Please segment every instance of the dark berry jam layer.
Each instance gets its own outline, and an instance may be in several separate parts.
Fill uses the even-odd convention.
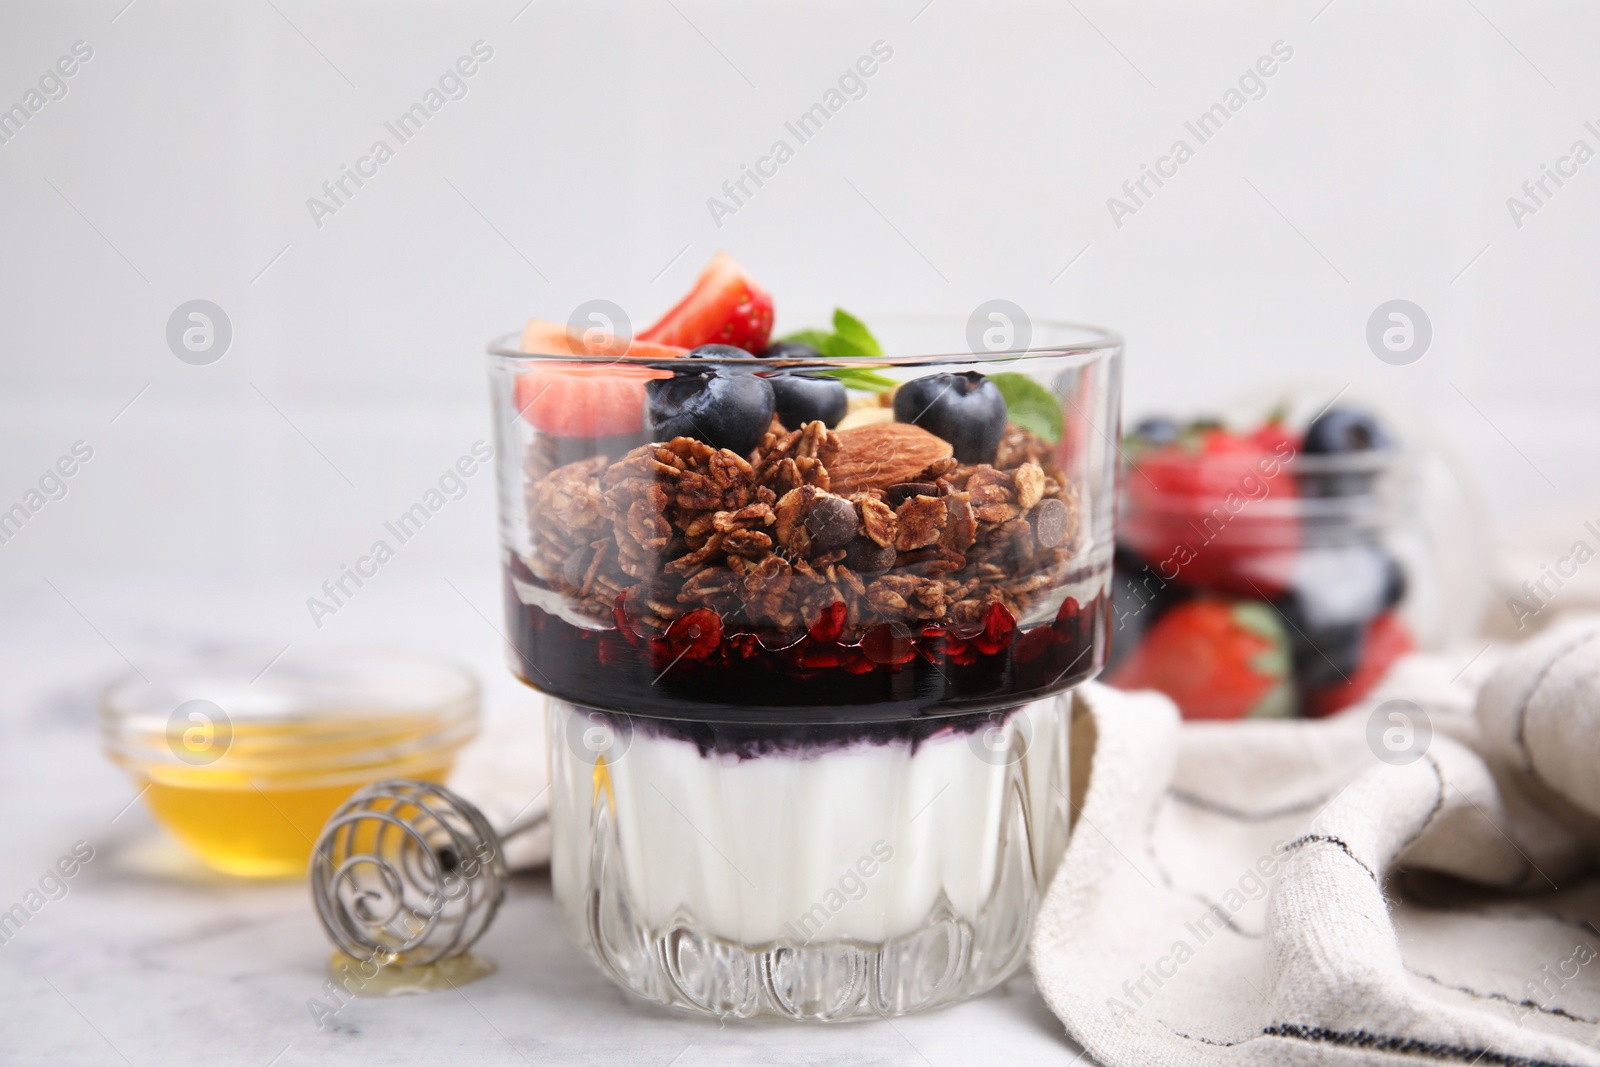
[[[1083,603],[1065,599],[1054,622],[1021,629],[1003,604],[990,604],[979,628],[963,631],[936,625],[879,624],[854,641],[842,640],[846,607],[835,603],[804,632],[782,636],[733,630],[710,608],[691,610],[661,632],[616,611],[616,627],[602,630],[577,627],[519,598],[507,571],[505,592],[514,671],[533,688],[576,705],[633,716],[721,723],[816,725],[820,724],[897,723],[939,716],[929,732],[949,726],[946,717],[1013,708],[1092,678],[1105,661],[1109,635],[1105,594]],[[978,713],[973,729],[988,718]]]
[[[989,729],[1003,726],[1020,708],[1014,707],[985,712],[935,716],[891,722],[831,723],[827,724],[719,722],[637,717],[612,712],[590,711],[587,718],[575,720],[584,730],[598,720],[604,722],[621,747],[621,753],[607,757],[619,760],[637,737],[692,743],[702,756],[732,757],[742,760],[786,755],[811,757],[820,753],[860,745],[908,744],[913,755],[921,744],[937,737],[966,737],[972,740],[974,753],[987,762],[1004,762],[1008,757],[980,747],[977,735]],[[582,746],[582,738],[571,738],[573,745]]]

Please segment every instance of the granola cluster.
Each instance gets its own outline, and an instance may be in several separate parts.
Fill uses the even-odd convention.
[[[728,623],[789,634],[816,623],[833,604],[844,604],[843,627],[857,634],[881,622],[977,626],[993,602],[1021,618],[1051,589],[1063,583],[1079,543],[1079,493],[1056,466],[1051,446],[1019,427],[1008,425],[994,464],[961,465],[938,439],[914,426],[879,423],[835,434],[818,421],[792,431],[775,422],[748,459],[686,437],[637,447],[614,461],[602,454],[553,468],[536,444],[528,457],[527,503],[533,555],[524,561],[537,579],[597,620],[609,620],[619,600],[632,618],[661,629],[696,607],[713,609]]]

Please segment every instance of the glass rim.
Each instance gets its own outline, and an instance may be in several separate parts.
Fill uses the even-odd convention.
[[[481,720],[481,684],[473,671],[448,657],[368,648],[310,650],[269,665],[287,668],[292,676],[275,678],[241,647],[187,654],[146,669],[147,675],[128,673],[107,684],[96,703],[101,749],[115,761],[137,769],[161,767],[293,775],[312,778],[459,748],[477,734]],[[212,764],[191,765],[172,750],[172,716],[178,707],[195,700],[213,703],[226,715],[231,739],[236,727],[254,734]],[[394,682],[397,676],[409,682],[402,696]],[[431,686],[425,694],[416,690],[424,682]],[[313,673],[292,677],[294,670]]]
[[[1081,334],[1083,339],[1068,342],[1031,344],[1025,347],[983,352],[966,351],[904,355],[828,357],[817,359],[764,359],[753,354],[737,359],[697,359],[696,364],[770,367],[776,369],[817,369],[911,367],[951,364],[1001,364],[1030,360],[1075,358],[1085,365],[1102,361],[1124,350],[1124,337],[1108,328],[1064,320],[1032,320],[1032,327]],[[522,330],[492,337],[485,349],[492,362],[512,365],[549,362],[591,366],[663,366],[675,364],[677,360],[609,354],[581,355],[570,353],[525,353],[519,347]],[[878,315],[873,322],[911,324],[960,324],[960,317],[938,314]]]
[[[1276,458],[1283,473],[1300,476],[1351,474],[1367,474],[1376,477],[1408,474],[1421,462],[1424,450],[1409,444],[1397,444],[1385,448],[1339,453],[1314,453],[1298,450],[1288,458]],[[1185,461],[1196,469],[1211,468],[1227,471],[1238,466],[1241,457],[1250,458],[1246,453],[1221,453],[1213,455],[1194,453],[1185,457]],[[1121,449],[1120,464],[1126,477],[1138,476],[1144,468],[1144,462],[1156,452],[1140,453],[1124,445]],[[1147,494],[1154,497],[1209,495],[1209,488],[1195,492],[1157,490]]]

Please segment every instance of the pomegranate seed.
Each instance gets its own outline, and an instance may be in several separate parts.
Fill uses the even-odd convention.
[[[973,642],[982,653],[992,656],[1011,644],[1015,635],[1016,619],[999,600],[991,603],[984,613],[982,631],[973,638]]]
[[[705,659],[720,646],[722,635],[722,625],[720,615],[708,608],[698,608],[687,613],[671,623],[663,637],[672,657],[699,660]]]
[[[846,605],[841,601],[836,601],[823,609],[816,622],[809,627],[808,632],[812,639],[820,643],[828,643],[837,642],[843,630],[847,613]]]
[[[1060,639],[1051,626],[1038,626],[1024,633],[1017,643],[1014,652],[1015,662],[1024,663],[1032,661],[1045,652]]]

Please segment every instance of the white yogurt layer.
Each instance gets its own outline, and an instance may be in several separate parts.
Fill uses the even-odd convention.
[[[596,805],[614,804],[616,841],[633,912],[656,931],[684,913],[711,935],[748,945],[849,940],[876,943],[920,929],[942,902],[958,917],[975,921],[996,882],[1003,823],[1040,882],[1048,877],[1044,859],[1065,842],[1068,696],[1036,701],[985,732],[940,734],[918,744],[857,742],[842,748],[781,753],[752,759],[702,754],[692,742],[634,732],[609,739],[587,713],[552,699],[554,856],[552,878],[569,920],[582,920],[580,902],[590,883]]]

